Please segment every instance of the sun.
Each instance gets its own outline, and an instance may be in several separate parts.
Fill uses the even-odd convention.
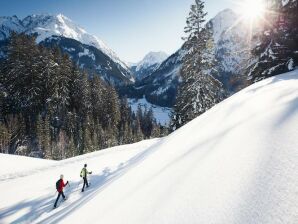
[[[244,20],[248,20],[248,22],[254,22],[260,20],[264,16],[266,9],[265,3],[264,0],[242,0],[244,1],[239,4],[239,10]]]

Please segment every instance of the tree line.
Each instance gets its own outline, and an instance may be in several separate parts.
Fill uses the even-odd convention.
[[[79,69],[66,54],[62,54],[58,47],[50,49],[36,43],[34,36],[12,33],[9,42],[6,58],[0,62],[0,148],[2,153],[26,155],[50,159],[63,159],[117,145],[136,142],[146,138],[158,137],[166,134],[168,130],[157,123],[150,108],[143,110],[140,106],[135,114],[125,98],[120,99],[115,89],[101,80],[98,74],[91,75]]]

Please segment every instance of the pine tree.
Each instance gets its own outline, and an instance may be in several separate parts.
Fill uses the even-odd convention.
[[[135,115],[135,113],[133,113],[132,116],[132,120],[133,120],[132,124],[132,128],[133,142],[137,142],[142,140],[143,138],[144,140],[144,136],[141,129],[141,124],[139,116]],[[142,113],[141,111],[141,107],[138,107],[138,112],[141,113]]]
[[[116,130],[118,122],[119,122],[120,118],[120,112],[119,108],[120,108],[119,102],[119,98],[114,88],[110,86],[105,86],[107,87],[103,89],[103,99],[104,111],[103,124],[103,128],[107,128],[112,130]],[[112,133],[112,132],[113,131],[109,132]],[[114,134],[113,137],[114,139]]]
[[[8,129],[2,121],[0,121],[0,153],[8,153],[9,149],[10,142],[11,136],[11,135]]]
[[[254,82],[289,71],[293,70],[298,63],[298,13],[298,5],[297,0],[281,1],[283,0],[277,0],[273,1],[267,1],[268,5],[267,14],[266,12],[265,20],[270,22],[266,23],[263,30],[259,35],[259,44],[252,50],[252,54],[256,59],[254,63],[248,69],[249,73],[248,74],[249,78]]]
[[[118,143],[121,144],[127,144],[132,142],[133,141],[132,132],[132,121],[131,108],[129,107],[127,98],[123,98],[120,102],[120,119],[118,125]]]
[[[147,108],[145,108],[143,120],[141,126],[143,133],[145,137],[146,138],[150,138],[152,135],[153,129],[156,124],[156,122],[153,115],[153,110],[151,106],[148,111]]]
[[[204,2],[200,0],[196,0],[194,6],[193,4],[186,22],[185,32],[187,35],[185,46],[187,53],[184,57],[181,72],[182,82],[179,88],[176,103],[174,107],[174,112],[172,116],[172,129],[175,130],[209,109],[224,98],[224,94],[222,89],[222,85],[215,77],[217,72],[216,67],[217,69],[215,58],[213,51],[213,42],[211,30],[211,27],[204,25],[206,13],[204,11]]]
[[[41,115],[39,117],[38,115],[37,126],[37,131],[36,129],[37,135],[37,139],[39,143],[39,148],[42,152],[44,158],[49,159],[51,158],[50,139],[50,125],[48,117],[46,117],[43,119]]]

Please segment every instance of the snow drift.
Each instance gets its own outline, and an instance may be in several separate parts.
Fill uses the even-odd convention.
[[[58,162],[54,162],[35,169],[20,177],[14,172],[14,178],[5,179],[6,172],[1,169],[0,174],[0,223],[79,223],[123,223],[131,224],[150,223],[175,223],[179,224],[204,223],[269,223],[298,223],[298,90],[298,70],[264,80],[245,89],[219,104],[204,114],[167,137],[113,148]],[[64,192],[70,197],[55,210],[51,210],[55,199],[55,182],[61,172],[72,183]],[[79,173],[84,163],[88,163],[88,168],[95,174],[90,176],[91,186],[86,192],[80,194],[79,181]],[[1,155],[0,160],[3,167],[7,166],[7,158]],[[21,166],[19,159],[14,157],[14,166]]]

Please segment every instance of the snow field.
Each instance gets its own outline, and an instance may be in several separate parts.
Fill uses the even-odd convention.
[[[261,81],[237,93],[165,138],[145,141],[130,145],[121,146],[50,164],[45,164],[48,168],[37,168],[27,175],[17,178],[0,180],[0,223],[82,223],[165,224],[192,224],[203,223],[214,224],[231,223],[294,224],[298,223],[298,107],[298,70]],[[51,211],[55,198],[55,183],[61,172],[65,174],[65,179],[71,180],[71,185],[64,190],[70,198],[55,210]],[[84,163],[88,163],[88,169],[95,174],[90,176],[91,187],[82,194],[78,186],[80,170]],[[7,160],[1,154],[0,161],[5,167]],[[1,168],[0,175],[5,175]]]

